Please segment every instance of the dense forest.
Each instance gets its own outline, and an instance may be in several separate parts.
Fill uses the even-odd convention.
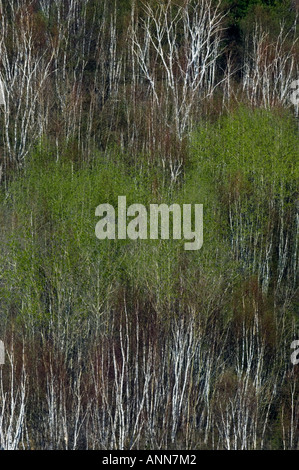
[[[5,344],[5,364],[0,366],[0,449],[195,449],[299,449],[299,365],[291,362],[291,343],[299,339],[298,256],[299,215],[298,182],[299,135],[298,131],[299,99],[289,99],[299,78],[298,0],[6,0],[0,2],[0,78],[3,84],[4,104],[0,106],[0,338]],[[95,208],[105,202],[117,207],[118,196],[126,196],[128,204],[204,204],[204,244],[199,251],[184,251],[183,240],[97,240]]]

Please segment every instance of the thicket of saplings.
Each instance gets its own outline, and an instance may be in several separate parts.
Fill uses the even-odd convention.
[[[5,104],[0,111],[0,337],[5,342],[6,364],[0,367],[0,448],[14,449],[297,449],[299,444],[299,367],[291,364],[291,342],[298,337],[298,125],[290,99],[291,82],[298,77],[298,40],[295,2],[239,2],[239,9],[228,1],[201,0],[148,2],[76,0],[35,1],[9,0],[0,4],[0,77],[4,84]],[[97,240],[95,208],[106,201],[116,208],[121,194],[131,203],[204,204],[204,243],[199,251],[184,251],[184,240]]]
[[[125,156],[113,152],[105,158],[99,153],[91,164],[74,165],[67,157],[56,162],[46,142],[37,148],[24,172],[1,193],[1,325],[7,350],[7,363],[1,370],[1,446],[6,447],[45,448],[163,448],[225,448],[229,449],[294,448],[298,445],[298,369],[290,363],[290,345],[299,328],[296,313],[296,274],[298,250],[298,216],[296,212],[299,140],[295,122],[289,114],[242,108],[212,124],[200,126],[192,137],[184,179],[170,189],[159,174],[142,162],[135,166],[127,163]],[[200,251],[186,252],[180,240],[98,240],[95,236],[95,207],[104,200],[117,206],[117,196],[126,193],[128,203],[204,203],[204,245]]]

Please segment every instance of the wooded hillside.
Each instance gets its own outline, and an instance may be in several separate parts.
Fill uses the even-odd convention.
[[[291,342],[299,339],[298,260],[299,208],[298,189],[298,106],[289,99],[299,77],[298,1],[130,0],[7,0],[0,3],[0,77],[4,87],[5,104],[0,107],[0,338],[5,344],[5,365],[0,366],[0,448],[9,449],[299,449],[299,366],[291,363]],[[95,235],[95,208],[104,202],[117,206],[117,197],[125,195],[129,203],[204,204],[204,246],[198,251],[184,251],[183,240],[98,240]]]

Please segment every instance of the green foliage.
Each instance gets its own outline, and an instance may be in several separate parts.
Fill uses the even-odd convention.
[[[202,126],[194,138],[192,147],[196,153],[196,161],[200,170],[205,176],[208,171],[215,179],[232,177],[236,171],[240,171],[249,184],[252,177],[264,184],[270,184],[276,193],[283,182],[287,181],[292,187],[298,178],[298,168],[296,162],[299,146],[295,121],[292,116],[285,112],[282,116],[278,113],[261,109],[252,110],[242,107],[233,114],[223,117],[214,125]],[[205,157],[208,152],[209,158]]]
[[[8,282],[2,291],[2,299],[9,298],[18,304],[19,315],[27,322],[28,316],[33,320],[51,317],[49,309],[64,316],[68,310],[67,301],[69,295],[72,299],[72,309],[77,320],[90,314],[97,298],[98,305],[109,301],[113,298],[110,294],[121,284],[147,287],[147,283],[154,291],[158,285],[161,293],[156,295],[161,298],[170,288],[171,280],[175,271],[175,252],[177,248],[169,248],[166,242],[150,241],[144,245],[126,240],[115,241],[105,240],[100,242],[95,236],[95,226],[97,222],[94,209],[100,204],[108,202],[117,208],[118,196],[123,195],[127,196],[127,205],[140,202],[146,206],[155,201],[151,196],[152,178],[149,173],[137,171],[122,164],[122,159],[115,154],[110,160],[104,159],[102,155],[95,157],[92,165],[82,165],[76,169],[72,161],[66,159],[56,162],[51,156],[51,149],[40,147],[32,156],[25,173],[13,182],[3,203],[7,216],[6,222],[9,226],[9,237],[2,246],[2,256],[10,258],[10,264],[4,274]]]
[[[193,157],[194,176],[202,187],[202,191],[207,194],[207,206],[213,205],[210,213],[214,213],[218,226],[211,229],[213,234],[217,233],[229,242],[235,255],[241,261],[241,266],[259,275],[262,281],[263,262],[267,264],[266,258],[270,256],[271,260],[269,268],[275,278],[281,266],[282,247],[287,239],[290,244],[286,254],[289,268],[297,257],[295,248],[297,235],[296,226],[296,212],[298,180],[298,167],[296,163],[299,150],[298,134],[293,116],[259,109],[251,110],[241,107],[237,112],[223,117],[213,125],[203,126],[195,133],[191,146]]]

